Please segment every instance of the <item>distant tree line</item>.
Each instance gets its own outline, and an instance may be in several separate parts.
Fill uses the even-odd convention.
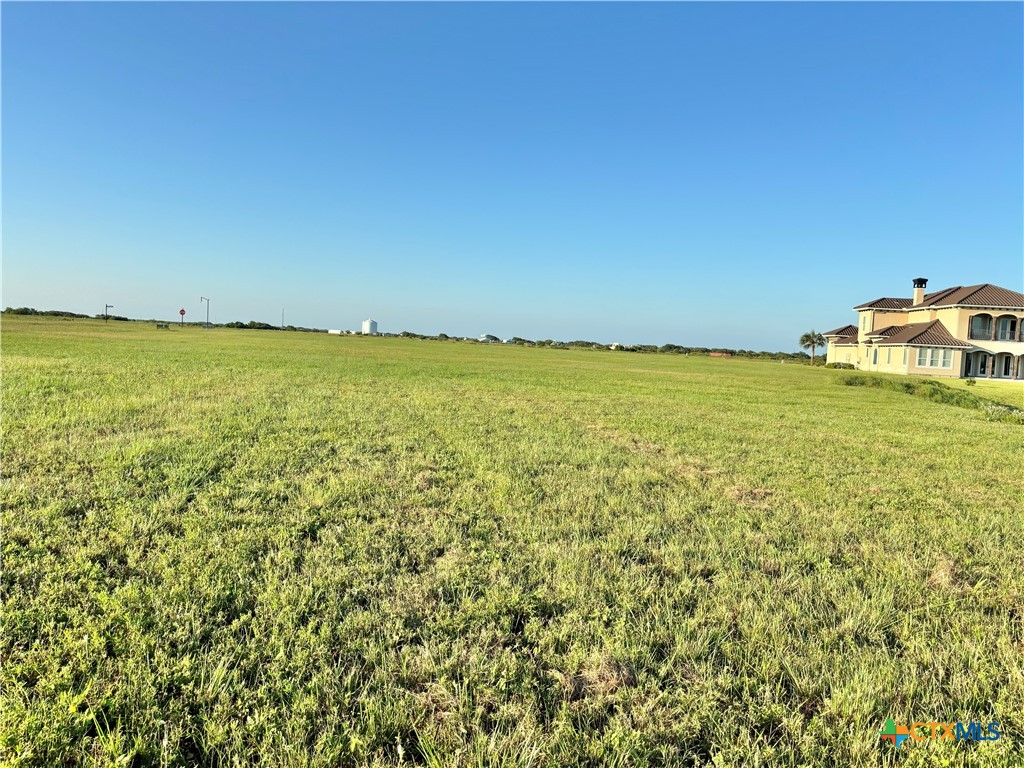
[[[32,315],[62,317],[88,319],[89,315],[57,310],[39,310],[29,307],[22,307],[16,308],[8,307],[3,310],[3,314],[24,315]]]
[[[223,327],[230,328],[264,330],[281,330],[281,326],[274,326],[267,323],[256,321],[249,321],[247,324],[240,321],[234,321],[224,324]]]
[[[273,330],[278,331],[282,330],[294,332],[326,333],[327,329],[311,328],[287,325],[283,328],[280,326],[257,321],[241,322],[240,320],[226,323],[219,327],[238,329],[269,330]]]
[[[726,348],[689,347],[675,344],[653,345],[630,345],[608,344],[586,340],[576,340],[565,342],[551,339],[535,340],[514,336],[504,343],[521,346],[542,347],[557,349],[583,349],[617,351],[640,354],[718,355],[754,359],[808,361],[810,357],[806,352],[773,352]],[[475,338],[450,336],[445,333],[440,333],[435,336],[420,334],[408,331],[404,331],[397,335],[403,338],[415,338],[424,340],[478,342]]]
[[[534,340],[513,336],[504,343],[512,345],[561,349],[583,349],[617,351],[642,354],[717,355],[755,359],[807,361],[811,358],[806,352],[773,352],[726,348],[689,347],[675,344],[653,345],[630,345],[608,344],[586,340],[575,340],[567,342],[550,339]],[[451,336],[443,332],[436,335],[422,334],[410,331],[403,331],[397,334],[378,334],[383,337],[389,336],[412,339],[480,343],[478,338]]]
[[[805,352],[773,352],[726,348],[689,347],[675,344],[653,345],[631,345],[609,344],[585,340],[575,340],[567,342],[549,339],[535,340],[514,336],[507,342],[519,346],[543,347],[555,349],[581,349],[602,350],[642,354],[670,354],[704,356],[718,355],[754,359],[808,361],[812,357]],[[383,337],[413,338],[423,340],[468,342],[479,343],[476,338],[451,336],[445,333],[434,335],[421,334],[410,331],[403,331],[397,334],[378,334]],[[75,318],[88,318],[88,315],[56,310],[42,311],[27,307],[15,308],[7,307],[4,314],[40,315]],[[258,321],[232,321],[217,327],[258,330],[282,330],[281,327]],[[283,330],[298,332],[325,333],[327,329],[301,327],[287,325]],[[108,315],[109,320],[129,321],[127,317]],[[825,363],[820,357],[814,363]],[[103,319],[105,315],[99,314],[95,318]]]

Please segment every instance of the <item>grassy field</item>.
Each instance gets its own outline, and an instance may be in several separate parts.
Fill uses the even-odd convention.
[[[1022,765],[1024,752],[1024,427],[987,419],[984,413],[884,390],[835,384],[841,372],[775,363],[246,331],[156,330],[151,326],[16,317],[3,320],[3,700],[0,762],[8,766],[132,765],[729,766]],[[877,736],[887,716],[902,721],[1000,721],[1002,738],[991,743],[909,742],[897,750]],[[1024,394],[1015,384],[985,384],[971,390],[1010,402]]]
[[[1011,384],[1005,382],[977,379],[975,385],[967,386],[967,381],[960,379],[942,380],[952,387],[968,390],[972,393],[996,402],[1024,409],[1024,386]]]

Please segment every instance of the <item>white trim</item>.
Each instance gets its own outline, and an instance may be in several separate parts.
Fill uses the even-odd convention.
[[[1024,312],[1024,307],[1012,307],[1002,306],[980,305],[958,304],[952,305],[933,305],[925,307],[915,307],[915,309],[945,309],[956,308],[983,309],[997,311],[1009,311]]]
[[[879,344],[876,346],[897,346],[920,347],[933,347],[955,349],[971,349],[971,345],[942,345],[933,343],[905,342],[897,342],[899,343],[887,344]]]
[[[871,307],[862,305],[863,306],[851,308],[853,311],[864,312],[872,311],[877,312],[904,313],[915,307],[909,306],[905,308],[885,308]]]
[[[886,312],[903,312],[959,308],[980,309],[1024,312],[1024,307],[1014,306],[975,305],[967,304],[939,305],[915,305],[911,304],[904,308],[888,308],[872,307],[865,305],[856,306],[851,309],[854,311],[863,312],[867,311]]]

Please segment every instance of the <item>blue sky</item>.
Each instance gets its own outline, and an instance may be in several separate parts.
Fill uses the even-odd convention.
[[[259,320],[320,327],[351,328],[372,315],[384,330],[679,344],[791,350],[802,332],[851,323],[853,305],[883,295],[910,295],[912,277],[929,277],[929,289],[982,282],[1024,288],[1021,4],[41,4],[2,4],[3,304],[102,312],[104,302],[128,316],[200,319],[200,295],[211,296],[214,321]]]

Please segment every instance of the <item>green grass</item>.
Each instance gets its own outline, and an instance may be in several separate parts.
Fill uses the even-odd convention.
[[[861,386],[887,390],[925,398],[931,401],[981,411],[991,420],[1024,425],[1024,409],[986,397],[982,397],[969,390],[970,385],[959,387],[953,387],[948,384],[931,379],[909,376],[864,374],[859,372],[840,375],[837,379],[838,383],[847,386]],[[1003,382],[1002,386],[1016,393],[1024,387]]]
[[[982,379],[977,379],[973,385],[967,385],[967,380],[959,379],[944,380],[947,385],[954,388],[967,389],[977,395],[1002,404],[1017,408],[1024,408],[1024,384]]]
[[[877,388],[835,386],[843,372],[774,363],[245,331],[181,329],[20,317],[3,321],[3,704],[0,760],[8,766],[123,765],[740,766],[1021,765],[1024,742],[1024,427],[987,419],[984,413]],[[889,716],[901,721],[1000,720],[1003,739],[994,743],[880,744],[877,732]]]

